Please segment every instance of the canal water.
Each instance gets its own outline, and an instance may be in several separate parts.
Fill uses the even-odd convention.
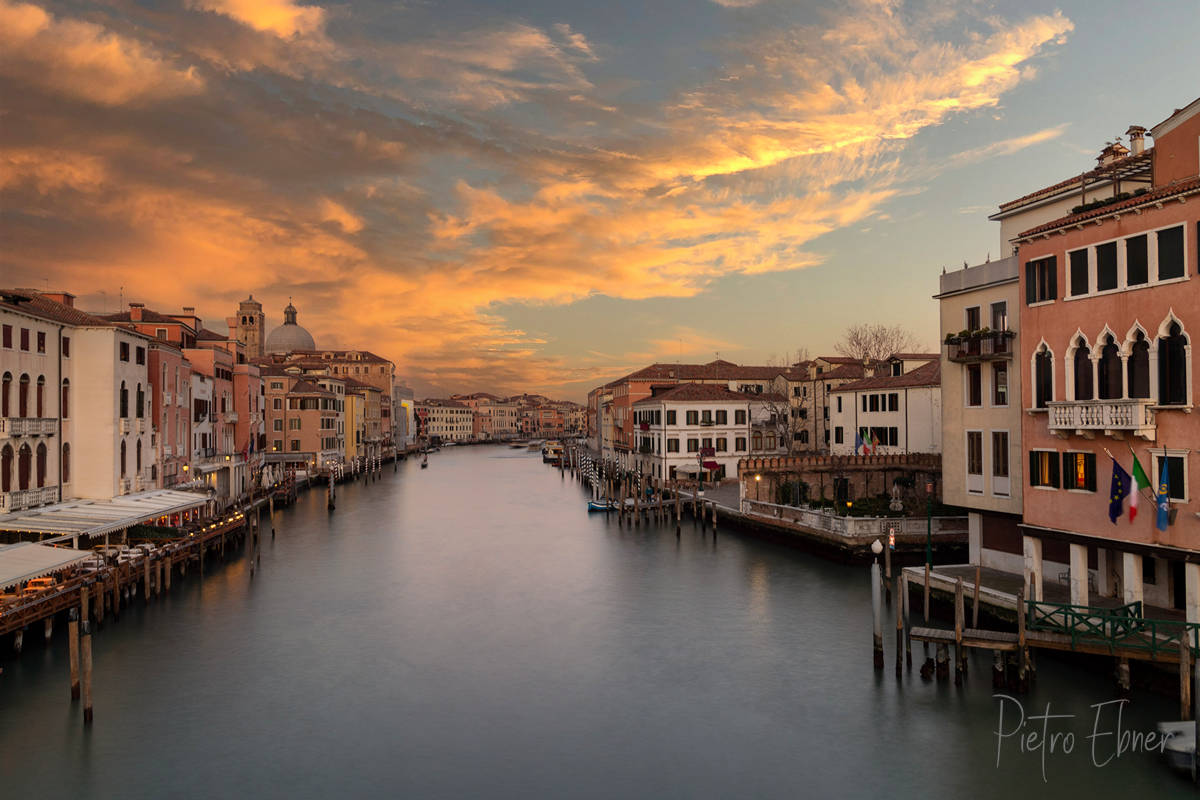
[[[243,557],[175,582],[171,596],[129,609],[95,636],[95,724],[86,731],[69,697],[66,641],[61,628],[48,648],[32,634],[20,659],[0,654],[0,793],[4,797],[72,798],[259,797],[729,798],[734,797],[1149,797],[1192,796],[1190,785],[1168,773],[1156,753],[1130,752],[1114,757],[1115,707],[1107,705],[1097,731],[1094,705],[1115,699],[1110,680],[1042,657],[1036,690],[1021,698],[1026,714],[1071,714],[1048,728],[1073,737],[1072,752],[1020,751],[1016,735],[998,742],[999,706],[990,685],[990,659],[976,656],[965,688],[923,682],[914,670],[895,678],[891,635],[883,674],[872,668],[869,569],[837,564],[723,529],[714,542],[685,519],[682,538],[652,525],[629,530],[585,510],[583,490],[532,454],[500,447],[446,448],[423,470],[412,460],[374,484],[341,487],[336,512],[326,512],[323,492],[310,492],[276,518],[277,538],[264,541],[261,569],[253,579]],[[1142,693],[1123,709],[1121,729],[1142,732],[1177,713],[1176,702]],[[1010,703],[1003,724],[1011,733],[1019,711]]]

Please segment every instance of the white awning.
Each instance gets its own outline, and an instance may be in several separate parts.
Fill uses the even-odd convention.
[[[207,495],[166,489],[121,496],[106,500],[80,499],[0,516],[0,530],[37,533],[54,536],[72,535],[96,536],[131,527],[157,518],[204,506],[208,500]]]
[[[27,542],[6,546],[0,546],[0,590],[14,586],[24,581],[51,573],[88,558],[92,555],[90,551],[59,547]]]

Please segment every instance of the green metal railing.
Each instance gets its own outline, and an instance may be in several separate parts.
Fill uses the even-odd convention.
[[[1072,649],[1082,642],[1105,645],[1112,651],[1119,647],[1147,652],[1151,658],[1157,658],[1159,654],[1179,654],[1181,640],[1186,641],[1193,655],[1200,654],[1200,623],[1144,618],[1142,602],[1135,602],[1112,608],[1034,601],[1026,601],[1026,630],[1053,632],[1070,636]]]

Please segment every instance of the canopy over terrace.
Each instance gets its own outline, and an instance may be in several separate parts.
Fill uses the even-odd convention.
[[[23,542],[12,545],[0,547],[0,590],[15,586],[25,581],[51,573],[88,558],[90,553],[72,549],[28,542]]]
[[[136,494],[126,495],[107,500],[80,499],[0,517],[0,531],[31,533],[54,537],[51,541],[81,536],[94,537],[125,529],[164,516],[169,516],[205,506],[209,501],[208,495],[165,489]]]

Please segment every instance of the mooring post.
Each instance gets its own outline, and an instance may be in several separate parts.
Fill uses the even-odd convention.
[[[964,609],[964,597],[962,576],[956,578],[955,595],[955,626],[954,630],[955,640],[955,686],[962,685],[964,656],[963,651],[963,622],[965,614]]]
[[[1024,587],[1020,587],[1017,591],[1016,603],[1017,607],[1018,634],[1017,671],[1018,691],[1023,692],[1028,688],[1029,658],[1029,650],[1027,644],[1026,627],[1027,623]]]
[[[49,616],[44,619],[44,641],[48,644],[52,641],[53,633],[53,616]]]
[[[907,668],[911,668],[912,660],[911,626],[910,607],[910,592],[908,576],[902,569],[899,578],[901,582],[901,603],[903,611],[903,623],[905,634],[905,662]]]
[[[894,588],[896,600],[894,604],[896,612],[895,649],[895,671],[897,676],[902,676],[902,652],[904,648],[904,618],[903,609],[904,605],[901,599],[902,580],[900,575],[896,575]]]
[[[86,619],[81,624],[81,641],[80,645],[81,655],[83,718],[85,725],[90,725],[93,720],[92,675],[92,646],[90,624]]]
[[[876,670],[882,670],[884,666],[884,659],[882,635],[882,605],[881,590],[880,567],[877,557],[871,564],[871,577],[873,624],[873,662]]]
[[[930,563],[927,561],[925,565],[924,582],[924,595],[923,606],[924,620],[927,624],[930,619],[930,571],[931,573]]]
[[[972,629],[978,629],[980,595],[981,573],[981,568],[980,564],[976,564],[975,573],[975,577],[973,593],[973,602]]]
[[[80,699],[80,678],[79,674],[80,668],[78,609],[73,608],[69,610],[68,635],[70,681],[71,701]]]
[[[1129,695],[1131,688],[1131,683],[1130,666],[1128,658],[1124,657],[1118,659],[1117,672],[1118,692],[1120,696],[1125,697]]]
[[[712,506],[712,532],[715,538],[717,531],[717,505],[715,501],[713,501]]]
[[[143,595],[144,599],[144,604],[148,605],[150,601],[151,589],[151,562],[149,554],[144,557],[144,591]]]
[[[1180,636],[1180,703],[1181,713],[1180,720],[1185,721],[1191,719],[1191,669],[1190,665],[1191,655],[1186,633]]]
[[[936,648],[936,657],[935,666],[936,676],[939,681],[948,679],[949,675],[949,649],[947,643],[943,642],[938,642]]]

